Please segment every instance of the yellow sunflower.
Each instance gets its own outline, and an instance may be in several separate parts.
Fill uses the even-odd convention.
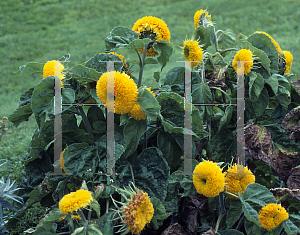
[[[227,170],[225,177],[225,190],[229,192],[238,196],[238,192],[239,193],[243,194],[244,193],[247,186],[248,185],[255,182],[255,177],[249,169],[240,165],[235,164]],[[242,172],[241,175],[236,174],[238,170],[238,167],[240,172]],[[226,195],[230,198],[234,199],[234,197],[229,195]]]
[[[120,216],[119,218],[121,219],[123,224],[118,232],[125,234],[129,231],[133,234],[139,234],[152,219],[154,214],[154,209],[149,197],[147,193],[135,187],[136,186],[132,183],[133,187],[129,186],[129,188],[123,188],[125,189],[117,188],[117,189],[124,198],[126,202],[119,202],[111,197],[114,204],[118,207],[115,202],[119,203],[123,206],[116,211]]]
[[[62,81],[65,77],[65,75],[61,72],[64,70],[64,66],[58,61],[54,60],[46,62],[43,68],[43,79],[49,76],[58,76],[61,81],[61,86],[63,86],[64,82]]]
[[[242,49],[238,51],[235,56],[232,63],[232,67],[234,68],[238,75],[242,73],[242,71],[238,70],[237,66],[238,62],[236,61],[244,61],[244,72],[246,75],[251,71],[253,64],[253,54],[250,50],[246,49]]]
[[[224,190],[225,178],[221,168],[215,163],[211,161],[207,161],[203,162],[200,162],[195,168],[193,174],[193,183],[198,193],[203,195],[207,197],[213,197],[218,196],[220,192]]]
[[[147,50],[146,55],[149,56],[154,56],[158,55],[158,52],[154,51],[152,47],[153,44],[162,40],[170,41],[170,33],[166,23],[162,20],[158,18],[150,16],[147,16],[137,20],[132,29],[132,30],[137,32],[139,36],[140,39],[146,38],[150,38],[153,42],[149,44]],[[141,53],[143,52],[143,48],[140,48],[139,51]]]
[[[72,215],[72,219],[79,220],[81,220],[81,217],[78,215]],[[66,215],[65,215],[60,218],[61,219],[65,219]]]
[[[286,68],[285,73],[290,73],[292,64],[293,56],[290,52],[291,51],[282,51],[284,55],[286,64]]]
[[[84,208],[86,207],[92,202],[93,198],[91,192],[88,191],[83,189],[80,189],[75,192],[71,192],[71,193],[66,195],[60,200],[59,205],[60,212],[65,214],[74,212],[80,209],[80,208]]]
[[[118,114],[121,114],[130,112],[137,100],[138,96],[138,91],[137,86],[133,79],[123,72],[123,73],[114,71],[103,74],[98,81],[96,87],[97,95],[101,101],[111,112],[113,111]],[[109,104],[110,107],[107,107],[107,78],[112,79],[114,78],[114,88],[115,106]]]
[[[267,35],[271,40],[275,46],[277,51],[280,56],[282,52],[282,51],[279,45],[278,44],[268,33],[260,31],[256,31],[253,33],[261,33]]]
[[[130,116],[137,120],[144,120],[146,119],[146,115],[142,110],[139,104],[137,103],[135,103],[132,109],[129,113],[129,117]],[[151,88],[145,88],[148,90],[153,94],[154,97],[155,95],[151,90]]]
[[[274,203],[270,203],[263,207],[261,209],[259,212],[259,216],[258,218],[260,223],[262,227],[269,231],[270,231],[275,228],[277,228],[280,224],[281,223],[289,218],[289,215],[285,209],[285,208],[280,205],[278,205]]]
[[[64,166],[64,163],[63,154],[65,150],[65,149],[61,152],[60,157],[60,166],[62,170],[63,168],[64,172],[66,172],[66,170]]]
[[[209,15],[207,11],[202,9],[198,11],[197,11],[194,16],[194,22],[195,28],[197,28],[199,24],[200,16],[203,14],[205,14],[206,19],[210,22],[212,22],[211,19],[211,15]]]
[[[203,51],[200,46],[199,46],[197,41],[190,40],[186,40],[183,45],[183,54],[184,56],[187,61],[198,61],[196,62],[191,62],[191,67],[194,67],[198,65],[202,61],[203,57]]]

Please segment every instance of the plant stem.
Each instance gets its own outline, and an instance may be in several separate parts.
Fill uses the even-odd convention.
[[[80,210],[79,208],[78,213],[80,216],[84,225],[85,233],[87,231],[88,223],[88,221],[87,221],[83,212],[81,208]]]
[[[215,233],[216,235],[219,228],[220,223],[222,219],[225,214],[220,214],[218,218],[215,230]]]
[[[106,213],[108,213],[109,209],[109,198],[107,198],[106,203]]]
[[[221,56],[222,55],[227,52],[232,51],[238,51],[238,49],[234,48],[229,48],[227,49],[226,49],[222,51],[220,51]]]
[[[139,72],[138,88],[140,87],[142,83],[142,79],[144,66],[146,56],[146,52],[147,50],[148,44],[146,44],[143,49],[142,58],[139,56],[140,63],[139,64],[140,69]]]
[[[87,117],[82,107],[83,106],[78,106],[80,113],[84,122],[86,128],[90,136],[93,140],[94,142],[94,137],[91,126]]]

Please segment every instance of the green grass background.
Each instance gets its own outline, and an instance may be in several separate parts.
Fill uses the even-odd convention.
[[[67,67],[71,67],[88,59],[97,53],[104,52],[105,48],[104,39],[109,33],[113,27],[120,26],[132,27],[136,20],[145,16],[157,16],[166,22],[171,33],[171,41],[174,46],[174,53],[168,65],[164,70],[164,75],[170,68],[181,65],[174,60],[183,60],[181,47],[184,39],[192,37],[194,29],[193,15],[196,11],[202,9],[208,9],[216,25],[216,29],[231,29],[236,34],[241,33],[248,36],[255,31],[264,31],[268,33],[275,39],[282,49],[291,51],[294,57],[292,69],[293,73],[300,74],[300,32],[299,28],[300,0],[280,0],[276,1],[264,0],[215,0],[187,1],[165,0],[158,1],[150,0],[112,0],[108,1],[97,0],[3,0],[0,3],[0,69],[1,73],[0,80],[0,117],[10,115],[18,106],[19,98],[21,94],[38,83],[43,75],[26,76],[18,74],[18,67],[32,61],[43,63],[49,60],[57,59],[68,53],[72,55]],[[3,137],[0,143],[0,159],[7,159],[7,163],[0,168],[0,175],[13,178],[19,175],[22,169],[23,162],[27,155],[27,149],[36,125],[33,116],[29,121],[16,128],[11,123],[7,122],[8,131]],[[152,71],[159,71],[159,66],[145,71],[145,78],[151,76]]]

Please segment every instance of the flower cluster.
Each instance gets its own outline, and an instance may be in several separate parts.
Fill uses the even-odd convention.
[[[140,39],[147,38],[149,38],[153,41],[148,45],[146,55],[149,56],[154,56],[158,55],[158,51],[157,53],[151,46],[155,43],[153,42],[158,42],[163,40],[170,41],[170,33],[168,28],[165,22],[162,20],[158,18],[150,16],[147,16],[137,20],[132,29],[132,30],[137,32],[139,36]],[[143,48],[140,48],[139,51],[141,53],[143,52]]]
[[[232,66],[236,72],[239,75],[243,73],[247,75],[251,70],[253,65],[253,54],[250,50],[246,49],[242,49],[238,51],[234,57],[232,64]],[[244,67],[244,70],[242,71],[243,66],[238,67],[238,61],[245,62],[243,63]]]
[[[224,190],[225,178],[221,168],[215,163],[211,161],[203,161],[205,162],[200,162],[195,168],[193,174],[193,183],[198,193],[203,195],[207,197],[213,197],[218,196],[220,192]]]
[[[203,13],[205,17],[209,22],[213,22],[211,20],[211,15],[209,15],[207,11],[202,9],[198,11],[194,14],[194,24],[196,29],[198,27],[200,18]]]
[[[240,165],[235,164],[227,170],[225,177],[225,189],[226,191],[236,195],[237,196],[239,196],[238,193],[244,194],[246,187],[250,184],[255,182],[255,177],[249,169]],[[228,197],[233,199],[235,197],[228,195]]]
[[[88,191],[83,189],[80,189],[75,192],[71,192],[70,194],[64,195],[64,197],[60,200],[59,205],[60,212],[65,214],[70,213],[77,211],[82,208],[85,208],[92,202],[93,198],[91,194],[92,193]]]
[[[281,223],[289,218],[289,214],[287,212],[281,205],[278,205],[274,203],[270,203],[261,208],[261,209],[259,212],[259,216],[258,218],[260,223],[262,227],[269,231],[270,231],[273,229],[278,227]]]
[[[64,66],[58,61],[54,60],[46,62],[43,68],[43,79],[49,76],[57,76],[61,81],[61,86],[63,87],[64,82],[63,81],[64,77],[65,79],[65,75],[61,72],[64,70]]]
[[[201,47],[199,46],[197,41],[191,40],[186,40],[183,45],[184,45],[183,50],[183,54],[186,60],[188,61],[192,61],[191,63],[191,67],[194,67],[198,65],[202,61],[203,57],[203,51]]]

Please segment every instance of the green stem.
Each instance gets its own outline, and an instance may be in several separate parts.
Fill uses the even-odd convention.
[[[2,229],[1,224],[2,226],[3,220],[3,209],[1,201],[0,203],[0,229]]]
[[[230,48],[226,49],[220,52],[221,56],[222,55],[227,52],[232,51],[238,51],[238,49],[234,48]]]
[[[215,27],[214,30],[214,43],[216,52],[220,51],[219,50],[218,47],[217,36],[218,30],[216,33],[215,31]]]
[[[87,231],[88,223],[88,221],[87,221],[83,212],[82,209],[80,209],[77,211],[80,216],[82,221],[84,225],[85,233]]]
[[[140,69],[139,72],[138,89],[141,86],[142,82],[143,71],[145,63],[146,53],[148,45],[149,44],[145,45],[143,49],[142,58],[139,56],[140,63],[139,64]]]
[[[94,142],[94,137],[91,126],[87,117],[82,107],[83,106],[78,106],[80,113],[84,122],[86,128],[90,136],[93,140]]]
[[[106,213],[108,213],[109,209],[109,198],[107,198],[106,203]]]
[[[225,214],[220,214],[220,216],[218,218],[215,230],[215,233],[216,235],[219,228],[220,223],[222,219]]]
[[[245,218],[244,214],[241,219],[240,219],[236,228],[236,230],[239,230],[241,226],[245,219]]]

